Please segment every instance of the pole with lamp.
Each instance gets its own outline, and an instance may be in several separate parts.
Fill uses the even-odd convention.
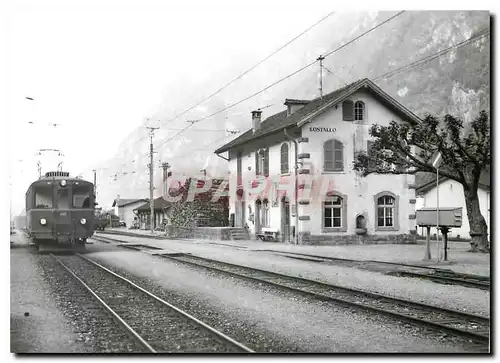
[[[440,152],[437,152],[437,153],[433,160],[432,165],[436,170],[436,213],[437,217],[436,224],[436,233],[437,255],[437,262],[441,261],[440,260],[439,234],[439,227],[440,223],[439,218],[439,168],[441,164],[442,160],[442,156]]]

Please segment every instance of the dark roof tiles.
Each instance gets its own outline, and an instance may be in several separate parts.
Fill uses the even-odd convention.
[[[271,116],[263,121],[259,130],[255,132],[251,129],[247,131],[235,139],[215,150],[215,153],[218,154],[257,138],[274,133],[288,127],[297,125],[308,116],[320,111],[322,107],[335,100],[341,100],[357,90],[361,87],[366,86],[372,90],[376,94],[383,99],[393,107],[413,121],[418,120],[418,117],[416,116],[388,95],[372,82],[368,79],[364,78],[334,91],[323,96],[310,101],[304,106],[290,115],[288,115],[286,110]],[[298,102],[303,100],[294,100]]]

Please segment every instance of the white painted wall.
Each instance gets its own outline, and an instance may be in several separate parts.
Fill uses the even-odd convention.
[[[139,202],[135,202],[122,207],[119,207],[119,211],[118,215],[120,219],[120,221],[125,221],[126,223],[127,228],[131,226],[132,226],[135,215],[136,216],[133,211],[134,209],[139,207],[145,203],[147,203],[145,201],[141,201]]]
[[[311,169],[311,175],[299,178],[323,182],[325,186],[331,181],[334,190],[347,196],[347,232],[335,232],[335,234],[355,234],[355,219],[358,214],[364,214],[369,235],[375,234],[376,210],[374,196],[385,190],[399,196],[398,215],[399,230],[395,231],[385,231],[380,234],[408,234],[411,229],[415,230],[415,220],[409,219],[409,215],[415,213],[415,204],[410,204],[410,199],[415,199],[415,190],[408,188],[408,184],[414,184],[414,175],[373,175],[363,178],[358,176],[352,169],[355,148],[366,150],[369,137],[368,130],[372,123],[387,125],[392,120],[401,121],[398,117],[368,93],[360,91],[349,98],[354,101],[360,100],[365,103],[366,116],[363,125],[353,121],[342,121],[342,104],[328,110],[303,127],[301,136],[309,138],[309,143],[299,143],[299,153],[310,153],[311,159],[306,159],[303,167]],[[270,180],[267,184],[269,189],[273,189],[272,183],[278,183],[281,177],[280,185],[285,189],[288,181],[290,200],[294,205],[293,190],[294,177],[293,173],[294,143],[289,144],[289,156],[291,176],[280,176],[280,145],[270,146]],[[310,205],[299,205],[299,215],[310,215],[311,221],[299,221],[299,231],[309,231],[314,235],[322,235],[322,204],[324,193],[311,193]],[[323,143],[332,138],[338,138],[344,145],[344,172],[323,172]],[[247,187],[249,181],[255,179],[255,161],[254,150],[249,150],[242,157],[242,170],[243,184]],[[229,161],[230,179],[230,213],[235,213],[236,183],[237,162],[235,157]],[[281,209],[279,203],[273,207],[271,202],[271,214],[270,223],[272,228],[281,229]],[[246,188],[246,220],[250,228],[250,232],[254,233],[254,224],[248,220],[249,213],[248,204],[253,214],[255,210],[255,197],[249,196]],[[336,128],[336,132],[311,132],[309,127],[325,127]],[[291,214],[291,224],[293,227],[295,219]],[[302,195],[299,191],[299,201]],[[275,202],[279,198],[274,197]]]
[[[453,180],[445,180],[439,184],[439,207],[462,207],[462,227],[458,228],[452,228],[448,235],[454,237],[460,235],[461,238],[470,238],[469,232],[470,230],[463,189],[461,184]],[[490,232],[490,215],[489,211],[490,207],[490,196],[489,191],[479,188],[478,193],[481,213],[485,219],[488,226],[488,236]],[[417,198],[417,209],[428,207],[437,207],[437,189],[434,187],[428,191],[421,197]],[[426,235],[426,229],[419,228],[418,233]],[[435,234],[435,229],[431,229],[431,234]]]

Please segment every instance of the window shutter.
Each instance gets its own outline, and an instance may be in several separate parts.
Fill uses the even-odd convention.
[[[342,171],[344,170],[343,145],[340,141],[335,140],[334,147],[334,169],[337,171]]]
[[[269,149],[266,149],[264,154],[263,171],[265,177],[269,176]]]
[[[288,158],[289,153],[288,148],[288,144],[283,144],[281,148],[281,174],[284,174],[289,172],[289,156]]]
[[[259,151],[255,152],[255,170],[256,176],[259,175],[259,156],[258,152]]]
[[[333,157],[334,152],[333,147],[333,140],[329,140],[324,143],[324,170],[327,171],[332,171],[334,166]]]
[[[354,119],[354,105],[352,101],[348,100],[344,101],[343,100],[342,106],[343,116],[343,120],[348,121],[353,121]]]

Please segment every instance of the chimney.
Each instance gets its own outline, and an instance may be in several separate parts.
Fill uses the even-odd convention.
[[[252,111],[252,125],[253,131],[254,133],[260,130],[261,118],[262,111],[258,110],[254,111]]]

